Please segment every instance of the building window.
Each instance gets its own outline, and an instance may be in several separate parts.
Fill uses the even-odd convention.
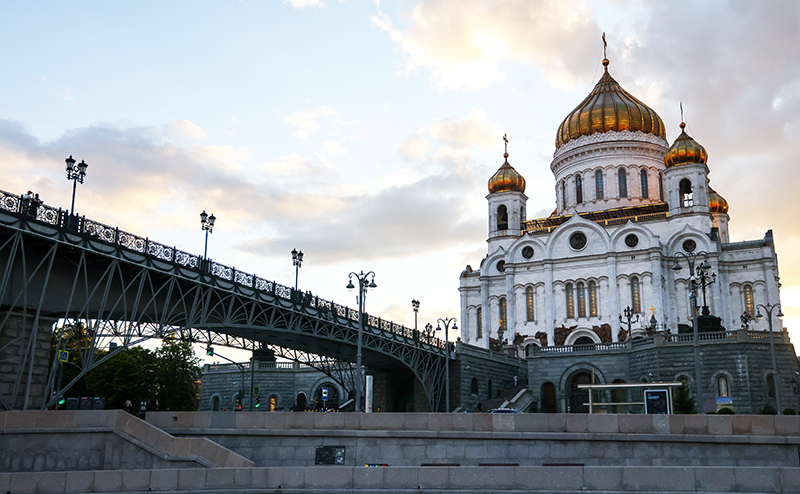
[[[533,287],[529,286],[526,289],[526,307],[527,321],[534,321],[535,312],[534,311],[534,294]]]
[[[501,330],[506,331],[507,327],[507,305],[506,298],[502,297],[499,301],[499,310],[500,314],[499,327]]]
[[[581,175],[577,175],[575,184],[576,190],[576,202],[579,204],[583,202],[582,181]]]
[[[593,280],[588,283],[589,297],[589,317],[598,317],[598,305],[596,284]]]
[[[218,396],[214,396],[212,400],[212,411],[219,411],[220,409],[220,397]]]
[[[659,198],[662,203],[664,200],[664,192],[663,179],[663,175],[659,174]]]
[[[770,374],[767,377],[767,386],[768,396],[770,399],[774,399],[776,395],[774,375]]]
[[[599,200],[604,198],[604,192],[603,173],[602,169],[595,172],[595,181],[596,195],[596,199]]]
[[[477,322],[476,326],[477,332],[477,337],[478,339],[482,338],[482,308],[478,307],[476,312],[477,314]]]
[[[565,286],[566,296],[566,300],[567,318],[574,319],[575,315],[574,306],[574,300],[573,285],[570,283]]]
[[[562,181],[561,184],[562,207],[562,209],[566,209],[567,205],[567,194],[566,181]]]
[[[505,205],[499,205],[497,212],[497,230],[508,230],[508,214],[507,209]]]
[[[268,407],[270,412],[274,412],[277,411],[277,396],[275,395],[271,395],[268,401],[269,407]]]
[[[755,318],[755,308],[754,301],[753,290],[751,285],[745,285],[743,289],[744,299],[744,303],[745,311],[751,318]]]
[[[717,378],[717,397],[729,397],[729,389],[727,377],[722,375]]]
[[[689,207],[693,206],[693,191],[691,181],[687,179],[682,179],[679,184],[679,189],[681,199],[681,203],[683,207]]]
[[[478,381],[476,377],[473,377],[471,381],[470,388],[470,393],[471,395],[475,395],[477,396],[479,391],[478,386]]]
[[[640,174],[641,184],[641,190],[642,198],[649,198],[648,181],[648,176],[646,170],[641,170]]]
[[[585,286],[583,282],[579,282],[577,285],[577,290],[578,312],[578,316],[585,319],[586,315]]]
[[[631,296],[631,306],[634,313],[641,313],[640,285],[639,279],[637,277],[633,277],[630,284]]]
[[[619,197],[628,197],[627,186],[627,171],[623,168],[618,169],[619,191]]]

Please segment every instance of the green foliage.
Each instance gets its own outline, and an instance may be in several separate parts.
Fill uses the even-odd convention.
[[[57,377],[57,385],[65,386],[71,382],[79,375],[83,366],[83,361],[88,352],[92,351],[92,343],[93,333],[81,321],[54,329],[51,338],[51,347],[50,364],[59,366]],[[91,396],[86,380],[86,376],[83,376],[65,392],[64,397],[72,397]],[[59,362],[56,353],[59,349],[69,351],[69,359],[65,362]]]
[[[783,410],[783,415],[796,415],[797,413],[794,408],[788,407]]]
[[[690,394],[688,386],[684,385],[677,388],[673,400],[673,409],[675,414],[696,414],[697,410],[695,404],[695,398]]]
[[[766,415],[777,415],[778,413],[777,409],[775,407],[768,403],[766,403],[763,407],[759,413],[759,414]]]
[[[159,363],[156,353],[141,347],[133,347],[126,349],[118,350],[114,356],[87,374],[86,380],[92,396],[101,396],[106,398],[106,408],[113,409],[119,409],[124,408],[125,402],[129,399],[134,405],[134,409],[138,409],[139,401],[155,402],[158,383],[156,376]]]
[[[199,382],[202,369],[198,366],[199,360],[195,356],[190,343],[171,339],[164,339],[161,346],[156,352],[158,363],[156,374],[156,381],[158,382],[157,399],[159,410],[178,411],[193,411],[199,408]]]
[[[726,407],[724,407],[717,411],[717,414],[724,415],[731,415],[735,414],[735,413],[732,408]]]

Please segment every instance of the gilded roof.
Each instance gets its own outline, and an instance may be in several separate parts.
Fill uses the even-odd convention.
[[[728,210],[728,204],[726,200],[714,190],[709,186],[709,193],[710,209],[711,213],[716,213],[727,214]]]
[[[704,147],[697,142],[685,132],[685,123],[680,123],[681,133],[670,147],[665,155],[664,160],[666,166],[669,167],[692,163],[707,163],[708,156]]]
[[[503,155],[506,159],[504,163],[488,181],[488,189],[490,193],[510,191],[524,193],[526,184],[524,178],[507,162],[508,152]]]
[[[556,139],[556,149],[570,140],[600,132],[619,131],[627,130],[632,132],[639,131],[657,135],[666,139],[665,127],[662,120],[653,110],[623,89],[610,75],[608,71],[609,59],[603,59],[604,73],[592,91],[564,120],[559,127]]]

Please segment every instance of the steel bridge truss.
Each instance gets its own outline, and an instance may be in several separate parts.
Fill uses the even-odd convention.
[[[358,328],[358,311],[177,249],[44,205],[33,211],[24,211],[20,197],[0,191],[0,343],[0,365],[13,364],[16,368],[13,385],[0,390],[0,407],[10,410],[17,401],[28,408],[39,328],[49,324],[53,331],[53,353],[44,396],[38,407],[46,410],[71,383],[58,383],[58,349],[69,348],[80,353],[80,373],[74,381],[112,356],[111,341],[123,349],[152,338],[170,337],[186,341],[251,350],[268,345],[280,355],[306,358],[303,362],[325,372],[348,389],[353,389],[352,365],[340,362],[355,362]],[[445,358],[452,356],[452,346],[437,338],[364,313],[363,365],[378,369],[408,368],[421,383],[432,411],[438,409],[445,380]],[[81,344],[71,341],[77,333],[58,328],[80,327]],[[23,321],[24,333],[11,331],[14,319]]]

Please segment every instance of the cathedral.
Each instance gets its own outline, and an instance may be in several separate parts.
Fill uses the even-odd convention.
[[[461,339],[466,344],[497,350],[514,347],[527,358],[531,381],[541,380],[531,357],[564,352],[568,346],[620,348],[623,343],[656,335],[677,341],[678,335],[692,335],[696,316],[700,333],[707,335],[743,330],[750,334],[769,329],[768,317],[758,318],[760,307],[780,303],[777,259],[771,229],[762,239],[730,243],[728,202],[712,188],[707,150],[686,133],[683,121],[677,138],[670,145],[664,123],[655,111],[629,93],[608,73],[609,59],[603,58],[604,72],[592,91],[563,121],[556,132],[555,151],[550,165],[555,181],[555,208],[548,218],[526,219],[525,179],[510,163],[506,140],[505,162],[488,181],[488,253],[476,269],[468,265],[460,275]],[[575,380],[564,364],[548,363],[555,390],[548,399],[543,390],[540,402],[557,411],[570,411],[569,394]],[[592,358],[586,356],[583,366],[572,363],[574,372],[591,373],[592,382],[640,382],[648,378],[648,372],[632,371],[630,362],[618,375],[593,367]],[[713,372],[727,372],[730,380],[749,388],[753,379],[769,380],[769,376],[737,376],[734,368],[727,370],[708,366],[709,398],[729,389],[713,391]],[[692,381],[692,373],[673,369],[661,374],[660,379]],[[788,340],[777,311],[770,313],[775,330]],[[692,353],[690,345],[678,358],[691,365]],[[797,362],[785,364],[794,372]],[[757,400],[748,398],[751,409]]]

